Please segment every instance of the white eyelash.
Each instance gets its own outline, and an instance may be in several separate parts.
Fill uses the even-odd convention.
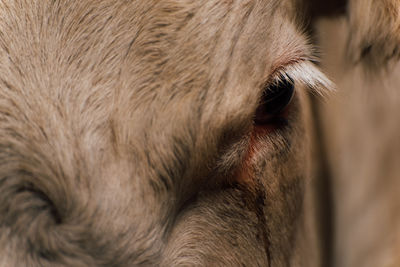
[[[291,78],[293,81],[302,83],[306,86],[310,88],[313,92],[319,95],[324,97],[330,92],[335,90],[335,86],[333,82],[324,74],[312,63],[309,61],[302,61],[302,62],[294,64],[287,66],[279,71],[279,74],[276,79],[279,81],[282,77]]]

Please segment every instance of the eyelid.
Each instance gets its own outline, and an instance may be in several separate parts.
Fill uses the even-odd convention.
[[[287,65],[281,68],[277,71],[275,73],[272,80],[273,82],[281,80],[282,78],[291,79],[296,83],[302,84],[309,88],[312,92],[323,97],[327,95],[331,92],[335,90],[335,86],[333,82],[315,66],[312,62],[308,61],[301,61],[291,64]]]
[[[295,81],[287,72],[283,70],[284,71],[279,71],[273,76],[272,77],[272,81],[268,82],[265,87],[267,88],[268,87],[272,85],[277,85],[282,82],[284,82],[282,83],[288,82],[291,84],[295,85]]]

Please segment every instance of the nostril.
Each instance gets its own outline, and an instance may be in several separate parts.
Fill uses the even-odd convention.
[[[256,111],[254,121],[256,125],[263,125],[272,123],[275,121],[279,121],[282,114],[291,101],[295,92],[294,87],[294,81],[289,77],[281,76],[279,80],[265,88],[263,93],[261,99],[260,103]]]

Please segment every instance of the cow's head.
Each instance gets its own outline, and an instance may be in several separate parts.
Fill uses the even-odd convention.
[[[246,0],[176,1],[47,1],[4,1],[0,2],[0,146],[0,262],[9,265],[29,265],[52,266],[57,263],[75,266],[185,265],[280,266],[318,264],[318,245],[310,183],[312,124],[308,94],[323,94],[333,86],[315,65],[315,51],[305,34],[303,1]]]

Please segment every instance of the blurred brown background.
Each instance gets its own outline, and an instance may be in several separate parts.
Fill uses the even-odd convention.
[[[327,213],[332,219],[331,225],[327,228],[332,242],[332,265],[340,267],[400,267],[400,98],[400,64],[392,64],[386,69],[379,72],[364,67],[351,61],[347,55],[347,43],[349,32],[348,20],[344,17],[318,19],[316,34],[320,47],[322,59],[321,64],[326,73],[337,85],[337,92],[324,101],[318,101],[317,108],[321,127],[322,141],[326,167],[329,171],[328,185],[332,195],[332,211]]]

